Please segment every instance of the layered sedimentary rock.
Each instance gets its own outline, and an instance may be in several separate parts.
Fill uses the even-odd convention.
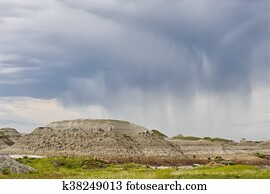
[[[7,145],[12,143],[8,138],[0,137],[0,150],[4,149],[9,147],[9,145]]]
[[[26,155],[58,156],[63,155],[68,156],[91,157],[98,157],[98,158],[121,162],[128,161],[166,165],[198,163],[208,163],[215,158],[236,161],[242,163],[263,164],[270,165],[270,141],[258,142],[243,140],[239,143],[229,140],[218,138],[189,138],[182,136],[178,136],[175,138],[168,138],[156,130],[150,131],[144,127],[133,124],[126,121],[110,120],[81,120],[69,120],[53,122],[46,126],[37,128],[31,133],[23,136],[13,145],[0,151],[5,154]],[[1,141],[8,145],[8,139],[2,139]]]
[[[34,169],[33,168],[22,164],[16,161],[10,157],[6,155],[0,154],[0,174],[7,174],[12,173],[12,174],[29,173],[30,171],[34,171]]]
[[[21,135],[16,129],[12,128],[1,128],[0,131],[0,150],[8,147],[14,144],[21,136]]]
[[[213,159],[217,157],[221,157],[226,160],[236,161],[240,163],[261,164],[270,165],[270,161],[269,158],[270,154],[270,150],[269,141],[261,142],[257,142],[251,141],[243,143],[243,142],[238,143],[233,141],[229,142],[219,141],[195,140],[190,140],[176,139],[172,138],[167,140],[169,141],[181,149],[182,154],[189,158],[193,157],[194,158],[202,160],[209,160]]]
[[[179,148],[170,142],[143,127],[125,121],[111,120],[68,120],[64,121],[54,122],[44,127],[40,127],[36,129],[31,133],[22,137],[12,146],[4,150],[5,153],[12,154],[21,154],[38,155],[55,156],[59,155],[74,156],[88,156],[119,160],[124,159],[144,159],[147,157],[167,157],[172,156],[177,157],[182,155]]]

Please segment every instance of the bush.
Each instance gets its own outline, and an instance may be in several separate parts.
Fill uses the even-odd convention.
[[[56,168],[60,168],[62,167],[70,169],[75,169],[80,167],[80,161],[79,163],[78,159],[72,158],[55,158],[52,162],[52,163]]]
[[[9,168],[5,168],[1,169],[1,171],[3,175],[7,175],[11,174],[11,172]]]
[[[216,156],[214,160],[215,162],[219,163],[225,160],[220,156]]]
[[[203,140],[213,141],[214,140],[210,137],[204,137]]]
[[[205,137],[204,136],[203,140],[206,140],[214,142],[214,141],[223,142],[233,142],[233,140],[232,140],[221,138],[215,137],[217,138]]]
[[[93,158],[95,159],[86,159],[82,161],[81,160],[81,165],[83,169],[91,169],[102,168],[106,168],[108,165],[108,163],[102,160],[97,159]]]
[[[202,139],[200,137],[192,136],[176,136],[171,139],[177,139],[190,140],[194,140],[194,141]]]
[[[258,151],[255,155],[260,158],[264,159],[265,157],[265,155],[261,153],[258,153]]]
[[[167,136],[159,131],[155,129],[152,130],[153,134],[154,134],[160,137],[167,138]]]
[[[231,166],[236,164],[234,162],[229,160],[230,161],[226,161],[222,162],[224,165]]]

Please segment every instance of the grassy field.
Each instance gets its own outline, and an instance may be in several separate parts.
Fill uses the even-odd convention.
[[[260,178],[270,178],[270,169],[261,169],[257,167],[248,165],[217,166],[205,166],[188,168],[174,167],[162,169],[159,169],[144,165],[132,163],[124,164],[117,164],[107,163],[101,160],[94,159],[72,158],[59,157],[57,158],[23,158],[16,160],[26,165],[31,166],[37,170],[28,174],[20,175],[5,173],[5,175],[0,175],[0,178],[72,178],[86,178],[107,179],[105,178],[114,179],[123,179],[127,178],[132,179],[165,179],[192,178],[190,179],[199,178],[205,179],[210,178]]]
[[[173,139],[177,139],[190,140],[196,141],[197,140],[205,140],[213,142],[225,142],[230,143],[228,142],[233,142],[233,140],[226,139],[222,138],[214,137],[216,138],[206,137],[202,137],[204,138],[193,136],[185,136],[179,135],[174,137],[173,138]]]

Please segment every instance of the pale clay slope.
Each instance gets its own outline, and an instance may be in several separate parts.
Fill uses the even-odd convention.
[[[220,156],[225,159],[229,160],[240,161],[245,161],[248,163],[257,163],[257,162],[261,163],[270,164],[269,160],[267,161],[256,156],[256,153],[260,153],[269,157],[270,153],[270,147],[261,143],[246,145],[242,145],[238,143],[234,142],[213,142],[205,140],[185,140],[169,139],[169,141],[181,148],[182,152],[186,155],[192,156],[198,159],[202,159],[213,158],[217,156]]]
[[[4,135],[10,139],[15,142],[17,140],[21,137],[21,135],[16,129],[12,128],[0,128],[0,134],[3,135]]]
[[[58,155],[77,156],[92,156],[110,159],[133,158],[137,157],[168,156],[172,155],[175,156],[180,156],[182,155],[179,148],[143,127],[125,121],[111,120],[74,120],[70,121],[64,121],[54,122],[44,127],[37,128],[30,134],[24,136],[18,140],[16,144],[4,150],[4,153],[13,154],[20,154],[43,155],[54,156]]]
[[[15,174],[25,173],[29,173],[30,171],[34,171],[34,169],[33,168],[22,164],[16,161],[10,157],[9,156],[0,154],[0,174],[4,173],[2,172],[8,169],[9,172]]]
[[[14,145],[3,150],[2,153],[12,154],[33,155],[56,156],[60,155],[73,156],[99,157],[104,159],[115,160],[127,159],[136,161],[149,158],[153,160],[175,160],[179,161],[188,160],[205,160],[217,156],[221,156],[226,159],[231,160],[245,160],[255,164],[258,161],[269,162],[254,155],[257,153],[261,153],[265,155],[270,155],[270,150],[269,141],[260,143],[248,142],[243,142],[239,143],[233,142],[225,142],[201,140],[194,141],[188,140],[165,138],[159,136],[143,127],[125,121],[111,120],[98,120],[80,119],[78,120],[69,120],[53,122],[44,127],[40,127],[36,129],[31,133],[20,138]]]
[[[14,144],[21,136],[21,135],[16,129],[12,128],[0,128],[0,150],[8,147]]]
[[[0,154],[0,174],[5,173],[11,173],[15,174],[22,173],[27,173],[34,170],[32,167],[29,167],[19,163],[10,157],[6,155]],[[14,144],[21,136],[21,134],[13,128],[1,128],[0,131],[0,150],[3,149],[7,148]]]
[[[80,119],[76,120],[68,120],[52,122],[44,127],[48,127],[59,130],[68,129],[75,129],[90,130],[94,132],[96,132],[100,129],[102,129],[106,131],[115,130],[122,130],[129,131],[129,133],[136,132],[143,132],[147,131],[147,129],[141,126],[136,125],[127,121],[111,120],[107,120],[99,119],[101,120],[95,119],[97,120],[85,119]]]
[[[9,147],[9,145],[11,142],[9,139],[5,138],[0,138],[0,150],[4,149]]]

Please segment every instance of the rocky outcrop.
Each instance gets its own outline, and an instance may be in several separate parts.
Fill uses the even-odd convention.
[[[12,128],[1,128],[0,131],[0,135],[1,135],[5,136],[11,140],[15,143],[21,136],[21,135],[16,129]]]
[[[1,128],[0,131],[0,150],[8,147],[14,144],[21,136],[21,135],[16,129],[12,128]]]
[[[218,142],[213,142],[205,140],[191,140],[173,139],[169,139],[167,140],[171,142],[174,144],[179,147],[181,147],[181,151],[186,155],[194,155],[194,156],[206,158],[215,155],[224,155],[232,152],[226,150],[222,144]]]
[[[111,120],[69,120],[67,121],[62,121],[54,122],[44,127],[40,127],[36,129],[31,133],[22,137],[12,146],[4,150],[4,153],[13,154],[26,154],[37,155],[56,156],[60,155],[73,156],[86,156],[97,157],[105,159],[115,160],[119,161],[124,160],[144,159],[148,157],[162,157],[166,158],[169,156],[181,157],[182,155],[180,149],[173,144],[156,134],[143,127],[125,121]]]
[[[270,149],[270,140],[268,141],[264,141],[257,144],[256,146],[259,147],[267,149],[267,148]]]
[[[36,129],[31,133],[23,136],[13,145],[0,151],[5,154],[51,156],[57,156],[62,155],[66,156],[95,157],[112,161],[123,162],[127,161],[166,165],[167,164],[174,164],[207,163],[212,159],[219,158],[236,161],[240,163],[246,163],[270,165],[270,145],[269,141],[261,142],[248,141],[244,139],[239,143],[230,140],[219,138],[212,138],[208,137],[202,138],[190,136],[186,136],[179,135],[173,138],[168,138],[163,134],[156,130],[150,131],[144,127],[133,124],[126,121],[112,120],[92,120],[87,119],[83,120],[69,120],[53,122],[45,126]],[[7,139],[1,139],[7,145]]]
[[[34,171],[34,169],[32,167],[26,166],[16,161],[10,157],[6,155],[0,154],[0,174],[14,174],[29,173],[30,171]]]
[[[4,149],[8,147],[9,147],[6,143],[5,141],[0,138],[0,150]]]
[[[167,140],[181,148],[182,154],[188,158],[192,157],[201,160],[208,160],[210,161],[218,157],[231,161],[234,161],[238,163],[242,163],[270,165],[270,161],[269,158],[270,154],[270,150],[269,141],[263,142],[246,141],[246,140],[239,143],[231,141],[209,141],[200,139],[198,140],[186,140],[182,139],[173,138]]]

